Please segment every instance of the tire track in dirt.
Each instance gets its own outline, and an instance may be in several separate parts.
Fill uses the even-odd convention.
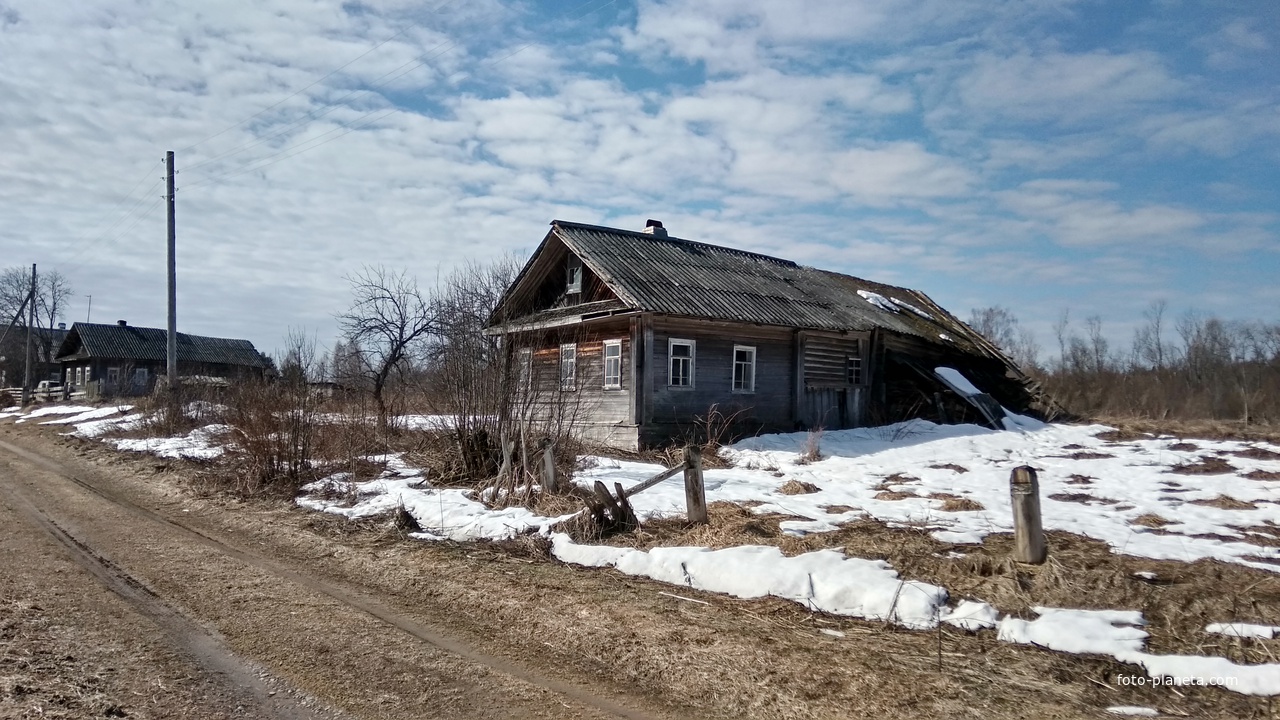
[[[63,527],[42,510],[17,486],[3,483],[0,488],[12,508],[63,546],[73,561],[103,586],[168,635],[174,645],[228,691],[240,707],[248,706],[260,711],[263,716],[288,720],[303,720],[317,717],[317,710],[304,707],[286,695],[278,694],[264,682],[259,671],[243,661],[197,623],[168,604],[121,568],[75,536],[80,533],[73,527]]]
[[[658,717],[599,696],[582,687],[541,675],[519,664],[477,650],[465,642],[401,614],[377,599],[342,587],[304,572],[300,572],[268,557],[233,546],[187,525],[162,515],[70,473],[58,462],[8,442],[0,441],[0,448],[76,485],[103,500],[142,520],[168,527],[219,553],[252,567],[314,591],[390,625],[417,639],[470,662],[553,692],[579,704],[606,714],[630,720],[652,720]],[[93,557],[92,553],[46,518],[45,522],[75,545],[77,552]],[[178,614],[133,580],[136,592],[143,592],[171,614]],[[35,506],[23,498],[24,502],[36,512]],[[214,640],[200,630],[203,637]]]

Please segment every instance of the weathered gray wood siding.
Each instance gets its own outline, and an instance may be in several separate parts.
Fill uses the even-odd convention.
[[[651,392],[640,394],[645,422],[642,435],[654,443],[664,436],[682,435],[695,429],[698,417],[705,418],[713,405],[725,416],[737,413],[739,431],[756,430],[780,431],[793,429],[794,333],[788,329],[757,326],[748,324],[695,321],[654,317],[652,327],[651,368],[642,375],[652,379]],[[694,341],[695,351],[692,388],[670,386],[669,347],[672,339]],[[735,345],[755,347],[755,389],[751,393],[733,392],[733,360]]]
[[[869,393],[868,387],[872,369],[869,333],[845,333],[800,332],[798,336],[800,355],[803,359],[803,393],[799,410],[800,420],[804,427],[836,429],[867,425]],[[849,376],[849,358],[856,358],[861,364],[860,376],[855,383]]]
[[[630,370],[633,353],[629,321],[622,321],[596,327],[578,327],[562,333],[544,333],[515,339],[514,357],[519,364],[520,349],[530,350],[530,366],[525,376],[517,369],[517,386],[516,392],[521,394],[526,411],[519,414],[536,423],[548,423],[568,429],[572,428],[587,439],[628,447],[634,446],[636,437],[632,395],[635,383]],[[620,389],[604,389],[604,342],[615,340],[620,342]],[[572,343],[576,349],[575,383],[573,389],[562,389],[560,384],[561,346]]]

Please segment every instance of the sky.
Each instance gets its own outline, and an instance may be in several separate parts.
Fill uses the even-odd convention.
[[[66,274],[75,288],[67,321],[91,320],[165,326],[164,152],[177,152],[178,327],[185,332],[250,339],[267,353],[283,347],[289,330],[303,330],[325,347],[338,337],[335,316],[351,303],[347,278],[367,265],[405,270],[427,287],[458,264],[532,252],[555,218],[638,230],[655,217],[675,236],[745,249],[919,290],[964,319],[976,307],[1008,306],[1052,354],[1052,325],[1067,308],[1073,329],[1099,315],[1112,342],[1124,345],[1152,302],[1165,299],[1172,317],[1192,309],[1230,319],[1280,319],[1280,3],[1065,0],[602,0],[547,2],[500,0],[288,0],[173,2],[158,0],[0,0],[0,266],[30,265]]]

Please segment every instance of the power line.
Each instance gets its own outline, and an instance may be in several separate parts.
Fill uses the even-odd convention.
[[[366,51],[333,70],[304,87],[294,92],[277,102],[221,130],[177,151],[184,152],[217,137],[258,117],[328,79],[392,41],[406,33],[414,24],[410,23],[403,26],[398,32],[378,43]],[[445,7],[458,0],[446,0],[430,10],[430,14],[437,14]]]
[[[235,177],[290,158],[321,146],[398,112],[400,108],[394,107],[389,110],[380,108],[366,112],[320,135],[284,148],[274,153],[250,162],[255,164],[250,167],[215,176],[209,176],[187,184],[188,188]],[[339,102],[359,92],[367,92],[390,83],[424,64],[424,62],[408,63],[382,76],[379,80],[402,68],[406,68],[381,84],[373,86],[367,90],[354,91],[334,102]],[[537,41],[531,41],[511,52],[498,58],[485,61],[480,67],[493,67],[535,45]],[[589,10],[573,18],[577,20],[615,4],[618,0],[608,0],[603,5]],[[256,145],[278,136],[306,122],[305,118],[301,122],[251,144]],[[331,134],[345,129],[345,131],[329,139],[306,148],[302,147]],[[355,127],[351,125],[376,113],[383,113],[372,120]],[[443,82],[447,83],[460,76],[465,75],[467,71],[457,71],[446,78]],[[600,0],[588,0],[568,12],[573,12]],[[314,119],[318,118],[340,107],[334,104]],[[214,158],[192,167],[206,164],[218,158]],[[452,41],[450,45],[456,45],[458,41]]]
[[[105,228],[97,238],[91,238],[102,226],[103,222],[127,203],[152,173],[154,166],[150,166],[146,172],[121,200],[116,203],[94,224],[93,228],[76,239],[79,244],[77,248],[70,251],[73,255],[79,252],[81,247],[88,243],[96,242],[102,236],[110,233],[116,226],[127,218],[146,197],[150,192],[150,187],[139,199],[123,217],[118,217],[115,222]],[[155,180],[152,187],[160,181]]]
[[[292,121],[283,128],[251,141],[245,143],[201,161],[184,169],[189,172],[224,158],[263,144],[287,134],[344,106],[342,102],[357,95],[369,93],[382,89],[392,81],[440,56],[459,43],[456,39],[436,45],[426,53],[388,72],[376,79],[375,83],[366,88],[361,88],[351,91],[334,101],[307,113],[301,119]],[[383,82],[378,82],[407,66],[408,69]],[[438,54],[434,52],[443,48]]]
[[[163,196],[156,199],[126,227],[107,241],[105,245],[98,245],[106,237],[100,238],[82,251],[80,255],[80,261],[72,264],[65,269],[67,273],[84,266],[89,260],[93,250],[112,246],[121,239],[128,235],[144,220],[151,216],[164,200]]]

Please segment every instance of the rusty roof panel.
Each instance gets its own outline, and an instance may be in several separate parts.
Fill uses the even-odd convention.
[[[966,350],[988,354],[986,343],[972,337],[970,329],[919,292],[805,266],[769,256],[686,240],[555,220],[552,231],[606,282],[636,299],[640,311],[830,331],[864,331],[879,328],[917,336],[939,343],[953,342]],[[884,309],[858,292],[886,297],[892,309]]]

